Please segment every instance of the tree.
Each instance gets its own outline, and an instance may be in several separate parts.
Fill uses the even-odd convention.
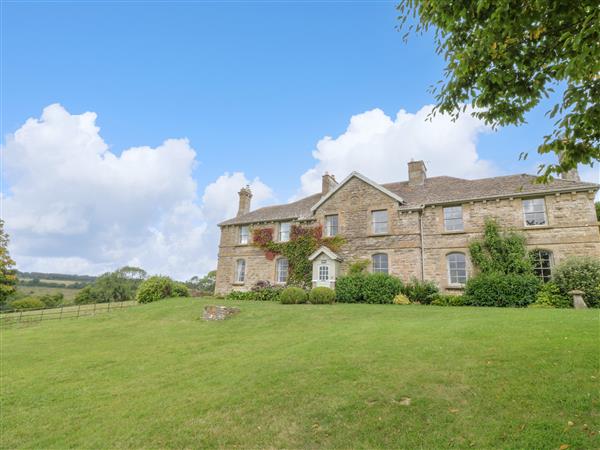
[[[600,222],[600,202],[595,202],[596,216],[598,221]]]
[[[216,269],[207,273],[204,277],[200,278],[196,276],[191,277],[185,284],[191,289],[195,289],[202,292],[213,293],[215,288],[216,280]]]
[[[445,79],[438,82],[441,87],[432,89],[437,102],[434,112],[449,113],[455,118],[466,109],[467,102],[474,107],[474,115],[492,126],[519,125],[525,123],[525,114],[551,93],[554,85],[565,86],[561,102],[555,104],[547,115],[557,119],[552,130],[538,147],[538,153],[554,152],[561,157],[558,164],[540,165],[540,178],[545,181],[553,174],[565,173],[576,167],[578,163],[591,164],[600,159],[600,57],[600,11],[597,0],[566,1],[548,0],[525,2],[510,0],[495,0],[457,1],[401,0],[397,8],[400,13],[400,28],[408,29],[405,38],[413,31],[421,33],[435,27],[436,52],[446,59]],[[407,26],[408,18],[418,16],[416,24]]]
[[[132,266],[125,266],[115,271],[125,278],[131,280],[138,281],[142,281],[147,278],[147,272],[140,268]]]
[[[4,221],[0,218],[0,305],[2,305],[6,302],[10,295],[14,294],[16,291],[17,278],[14,260],[10,256],[8,248],[9,237],[4,230]]]

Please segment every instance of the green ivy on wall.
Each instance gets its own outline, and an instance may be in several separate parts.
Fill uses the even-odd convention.
[[[305,287],[310,286],[312,279],[312,264],[308,258],[311,254],[321,246],[325,246],[335,252],[339,251],[345,241],[342,236],[326,237],[322,237],[322,225],[310,226],[302,226],[293,224],[291,228],[290,240],[286,242],[275,242],[273,239],[274,232],[273,228],[268,227],[264,228],[258,228],[253,230],[253,245],[257,246],[265,251],[265,256],[268,260],[272,260],[278,255],[284,256],[288,261],[288,283],[294,285]]]

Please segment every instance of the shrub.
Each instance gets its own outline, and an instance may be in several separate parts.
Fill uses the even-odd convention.
[[[470,243],[469,248],[472,264],[483,274],[493,273],[516,274],[527,274],[532,273],[532,263],[526,248],[526,238],[523,234],[512,231],[508,232],[502,231],[500,226],[496,220],[488,217],[485,221],[484,236],[482,240],[475,240]]]
[[[511,274],[489,273],[487,274],[480,274],[468,280],[465,289],[465,294],[469,303],[475,306],[521,307],[524,307],[535,301],[537,293],[540,288],[540,281],[534,274]]]
[[[63,293],[57,293],[55,294],[46,294],[40,297],[40,299],[45,306],[46,307],[51,308],[60,306],[63,303],[64,295]]]
[[[347,275],[338,277],[335,285],[336,301],[344,303],[357,303],[364,302],[363,292],[363,288],[366,275],[360,274],[356,274],[352,275]]]
[[[262,301],[278,301],[283,287],[279,286],[273,285],[268,281],[257,281],[251,290],[253,293],[253,300]]]
[[[362,297],[366,303],[392,303],[395,296],[400,293],[403,287],[401,281],[397,278],[388,274],[380,273],[370,273],[364,277]]]
[[[148,303],[160,300],[169,297],[173,296],[173,282],[169,277],[163,276],[152,276],[141,283],[137,292],[136,298],[139,303]]]
[[[542,286],[537,294],[535,302],[529,306],[541,307],[560,308],[568,308],[572,307],[572,300],[566,295],[562,294],[558,286],[553,281],[542,285]]]
[[[41,309],[45,308],[45,304],[37,297],[28,297],[12,301],[10,305],[12,309],[20,310],[29,309]]]
[[[361,259],[356,261],[349,266],[348,273],[350,275],[362,274],[366,273],[366,271],[370,263],[370,260],[366,259]]]
[[[583,299],[589,307],[600,307],[600,260],[589,257],[572,257],[559,264],[554,270],[552,278],[563,295],[568,296],[568,292],[572,290],[580,290],[584,292]]]
[[[250,291],[232,291],[227,294],[226,298],[230,300],[255,300],[256,295],[254,292]]]
[[[393,303],[399,305],[404,305],[409,304],[411,303],[408,297],[405,295],[401,293],[395,296],[393,300]]]
[[[334,290],[326,287],[315,287],[310,291],[309,296],[309,302],[312,304],[330,304],[334,303],[336,295]]]
[[[79,291],[76,295],[74,301],[75,304],[85,304],[94,303],[95,298],[94,293],[91,286],[89,285]]]
[[[462,295],[457,295],[439,294],[434,297],[431,303],[432,305],[441,306],[465,306],[469,304],[466,296]]]
[[[188,288],[184,283],[180,282],[173,282],[172,285],[172,296],[177,297],[188,297],[190,296],[190,292]]]
[[[413,277],[410,282],[403,287],[403,293],[409,298],[411,302],[417,302],[423,304],[430,304],[435,297],[435,296],[439,294],[439,290],[435,283],[431,281],[421,281]]]
[[[298,287],[288,287],[283,289],[279,297],[282,304],[296,304],[305,303],[307,299],[307,295],[305,291]]]

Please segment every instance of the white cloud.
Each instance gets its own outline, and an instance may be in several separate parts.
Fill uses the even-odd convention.
[[[21,270],[81,273],[100,273],[127,264],[139,265],[151,273],[164,273],[180,278],[203,273],[215,268],[218,237],[216,223],[235,214],[237,205],[237,190],[249,183],[254,190],[253,207],[272,199],[271,190],[258,179],[249,182],[243,173],[225,174],[207,187],[203,197],[204,204],[199,204],[196,183],[192,177],[192,170],[196,163],[196,153],[186,139],[168,139],[156,148],[146,147],[129,148],[118,155],[111,152],[99,133],[94,112],[73,115],[57,104],[46,107],[40,119],[29,119],[14,135],[8,136],[3,151],[10,192],[2,198],[3,212],[7,229],[11,236],[11,252]]]
[[[472,178],[494,175],[496,171],[490,161],[479,159],[476,147],[478,134],[489,131],[482,121],[463,113],[455,123],[448,116],[437,115],[430,121],[426,118],[433,108],[429,104],[413,114],[400,109],[394,120],[378,108],[353,116],[346,131],[336,138],[327,136],[319,141],[313,155],[317,162],[315,166],[304,173],[301,178],[301,186],[298,197],[320,191],[322,174],[326,171],[335,175],[339,181],[355,170],[379,182],[389,182],[407,179],[407,162],[412,159],[426,161],[429,176],[444,175]]]

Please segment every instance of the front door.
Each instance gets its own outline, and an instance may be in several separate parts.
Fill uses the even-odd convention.
[[[323,261],[319,264],[318,269],[318,273],[317,286],[330,287],[330,268],[326,261]]]

